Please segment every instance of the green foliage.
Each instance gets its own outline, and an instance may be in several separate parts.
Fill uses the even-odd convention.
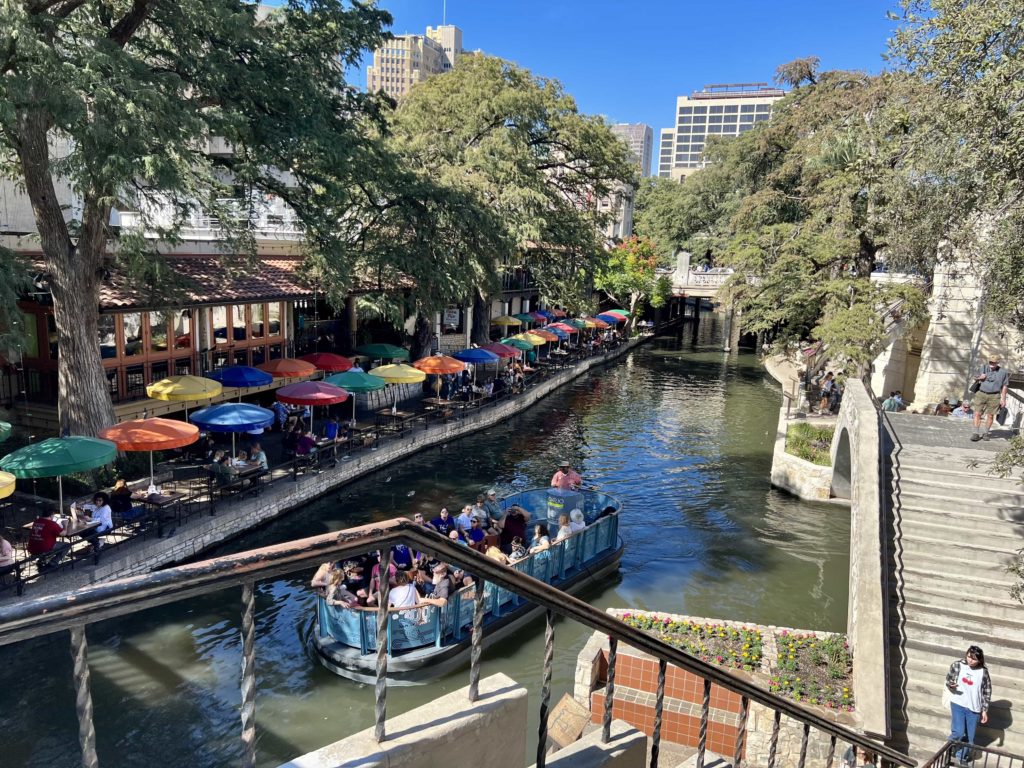
[[[854,699],[850,687],[852,680],[852,658],[845,636],[839,635],[820,636],[813,634],[795,634],[784,630],[775,635],[778,659],[769,682],[769,690],[807,703],[841,711],[853,711]]]
[[[817,426],[804,422],[791,424],[787,429],[785,445],[786,452],[805,460],[823,466],[831,466],[830,449],[835,427],[829,426]]]
[[[763,639],[760,631],[752,628],[739,628],[718,624],[704,624],[650,614],[637,614],[625,613],[621,620],[634,627],[645,631],[672,645],[702,660],[750,672],[759,671],[763,652]]]
[[[657,275],[658,254],[653,242],[645,238],[633,236],[611,249],[595,274],[594,287],[603,291],[615,301],[627,307],[631,314],[630,323],[634,320],[638,310],[642,308],[644,302],[650,300],[653,306],[663,306],[671,292],[671,282]]]

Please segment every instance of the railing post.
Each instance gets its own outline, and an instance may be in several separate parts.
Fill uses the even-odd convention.
[[[554,637],[554,610],[546,609],[545,644],[543,666],[538,731],[538,740],[536,760],[536,768],[546,768],[546,758],[548,731],[547,724],[550,694],[550,687],[552,676]]]
[[[733,768],[739,768],[743,755],[747,723],[749,704],[749,700],[746,696],[742,696],[741,703],[738,727],[736,737],[733,760]],[[832,768],[830,763],[827,768]]]
[[[379,565],[379,577],[377,624],[377,650],[375,690],[375,739],[380,744],[385,738],[387,670],[388,657],[387,655],[389,620],[388,606],[390,566],[391,557],[390,546],[386,546],[381,549]]]
[[[834,761],[836,742],[837,740],[835,735],[831,735],[829,742],[829,747],[826,762],[826,768],[832,768]]]
[[[650,768],[658,768],[660,745],[666,678],[667,662],[663,659],[659,659],[657,689],[656,694],[655,711],[652,735],[651,757]]]
[[[480,662],[482,650],[483,621],[484,611],[484,591],[485,583],[483,579],[478,577],[476,584],[476,589],[471,639],[471,659],[469,693],[469,702],[476,702],[478,698],[478,689],[480,674]]]
[[[96,748],[96,740],[93,719],[93,708],[91,698],[90,674],[87,657],[87,643],[84,624],[70,628],[72,660],[73,658],[73,676],[75,687],[75,704],[79,727],[79,737],[83,768],[98,768],[99,764]]]
[[[798,768],[804,768],[806,761],[806,757],[810,730],[810,726],[808,723],[804,723],[802,731],[802,736],[799,756],[798,761]]]
[[[703,679],[703,695],[698,740],[698,749],[696,757],[696,768],[703,768],[706,749],[708,723],[710,710],[711,681],[708,679]]]
[[[602,734],[602,742],[607,744],[610,740],[610,736],[615,688],[615,678],[617,659],[617,646],[618,642],[617,638],[609,636],[608,676],[605,693]]]
[[[243,767],[248,768],[256,768],[256,732],[255,711],[256,689],[254,639],[255,635],[254,612],[254,586],[252,582],[246,582],[242,589],[242,602],[243,606],[241,630],[242,644],[241,687],[241,714],[243,753]]]
[[[781,721],[781,710],[775,710],[774,714],[772,730],[770,740],[768,763],[768,768],[775,768],[777,748]]]

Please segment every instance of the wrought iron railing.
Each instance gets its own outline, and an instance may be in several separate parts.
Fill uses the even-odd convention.
[[[988,747],[969,745],[960,741],[947,741],[921,768],[948,768],[958,762],[955,757],[956,753],[966,748],[971,754],[970,764],[972,768],[1024,768],[1024,756],[1018,755]]]
[[[488,584],[511,592],[544,608],[546,619],[536,766],[546,765],[547,720],[552,682],[555,615],[570,618],[609,637],[608,671],[602,725],[602,740],[610,742],[618,643],[625,643],[659,659],[659,678],[655,711],[656,723],[661,721],[665,689],[665,670],[670,663],[703,679],[704,692],[696,767],[703,768],[706,750],[712,683],[741,696],[741,723],[737,732],[733,765],[737,768],[743,763],[746,716],[750,703],[762,704],[774,713],[768,768],[776,768],[776,751],[783,715],[802,724],[802,744],[797,768],[805,767],[808,741],[812,728],[830,738],[826,768],[833,768],[836,743],[847,743],[878,755],[883,766],[913,766],[913,760],[792,701],[774,695],[743,678],[691,656],[567,594],[406,520],[394,521],[295,541],[80,589],[71,599],[65,595],[28,600],[0,608],[0,646],[67,630],[70,634],[82,764],[88,768],[98,768],[85,629],[95,622],[131,614],[147,608],[193,598],[224,589],[241,587],[242,604],[241,729],[245,766],[256,765],[256,705],[254,585],[257,580],[280,576],[372,550],[381,550],[380,573],[388,573],[391,546],[400,543],[463,567],[477,576],[469,680],[469,701],[478,699],[484,624],[484,592]],[[387,579],[381,579],[376,628],[375,734],[378,742],[386,740],[388,591]],[[654,730],[651,768],[657,768],[661,734]]]

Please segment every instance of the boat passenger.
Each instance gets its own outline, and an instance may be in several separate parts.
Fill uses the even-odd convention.
[[[508,556],[507,556],[497,547],[492,545],[486,548],[485,556],[505,565],[508,565],[510,561]]]
[[[443,599],[447,600],[451,592],[452,583],[449,577],[447,564],[440,563],[432,569],[432,589],[431,596],[436,599]]]
[[[409,571],[413,566],[413,552],[407,545],[400,543],[392,546],[392,562],[399,571]]]
[[[526,557],[528,553],[521,537],[517,536],[511,541],[509,560],[511,562],[515,562]]]
[[[542,523],[535,524],[533,542],[529,550],[529,554],[535,554],[549,550],[551,545],[548,528],[546,524]]]
[[[529,513],[519,505],[513,505],[507,510],[503,520],[503,526],[501,536],[501,540],[502,548],[508,551],[513,541],[518,538],[521,542],[525,537],[526,533],[526,527],[529,521],[530,517]]]
[[[497,500],[496,490],[492,488],[487,491],[486,497],[484,503],[484,508],[490,520],[491,526],[499,534],[501,530],[504,513]]]
[[[570,528],[573,533],[583,530],[586,526],[585,518],[581,509],[577,508],[571,511],[569,516],[570,520]]]
[[[463,537],[460,531],[456,530],[452,530],[449,534],[449,539],[458,544],[465,546],[469,546],[468,542]]]
[[[311,580],[310,585],[312,588],[324,591],[330,586],[331,580],[334,573],[341,573],[344,577],[344,572],[339,566],[337,562],[332,561],[323,563],[317,570]]]
[[[616,512],[616,508],[613,506],[607,506],[598,514],[598,520],[609,516]]]
[[[556,542],[562,541],[570,536],[573,532],[573,531],[570,525],[570,519],[568,515],[563,514],[559,516],[559,527],[554,540]]]
[[[400,608],[410,608],[415,606],[418,602],[419,598],[414,585],[410,583],[409,574],[405,572],[400,572],[396,575],[395,582],[395,586],[389,590],[388,600],[389,606]]]
[[[563,490],[572,490],[579,487],[582,482],[582,477],[572,469],[568,461],[563,460],[559,462],[559,468],[552,477],[550,485]]]
[[[460,515],[456,519],[456,526],[463,534],[470,529],[473,517],[473,508],[468,504],[463,507]]]
[[[443,535],[448,536],[450,532],[456,528],[456,523],[450,516],[447,507],[442,507],[437,517],[430,521],[430,527],[437,531]]]
[[[360,604],[360,600],[358,596],[350,591],[346,586],[344,572],[339,570],[334,570],[331,575],[326,595],[328,604],[337,606],[354,607]]]
[[[471,528],[465,533],[471,545],[478,545],[482,543],[487,535],[482,527],[480,518],[474,515],[471,520]]]

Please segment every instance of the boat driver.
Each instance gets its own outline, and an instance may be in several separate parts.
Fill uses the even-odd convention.
[[[563,460],[559,462],[559,468],[552,477],[550,486],[564,490],[571,490],[579,488],[582,482],[582,477],[572,469],[568,461]]]

